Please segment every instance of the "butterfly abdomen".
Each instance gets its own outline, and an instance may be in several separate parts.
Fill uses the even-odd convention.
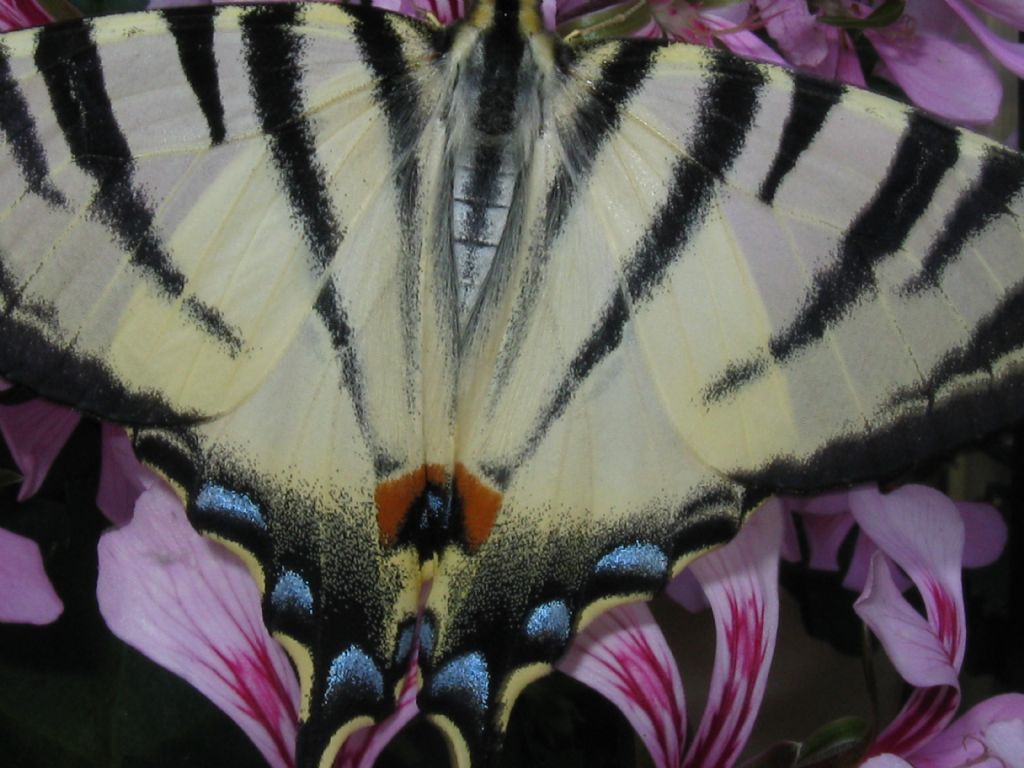
[[[515,189],[528,162],[541,122],[541,79],[529,33],[514,24],[512,19],[501,17],[482,29],[470,22],[455,33],[462,36],[454,45],[464,53],[453,57],[456,70],[452,103],[456,117],[450,124],[448,142],[452,172],[452,246],[461,325],[465,327],[511,221],[510,212],[514,205]]]

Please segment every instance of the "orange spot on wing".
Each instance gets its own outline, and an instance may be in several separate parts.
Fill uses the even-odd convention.
[[[413,503],[424,491],[428,483],[443,485],[447,476],[443,466],[435,464],[422,466],[396,478],[379,483],[374,494],[374,501],[377,508],[377,517],[380,541],[381,545],[385,547],[395,545],[404,520]]]
[[[463,465],[460,463],[455,465],[455,486],[462,503],[464,529],[467,543],[471,551],[478,549],[489,537],[502,502],[502,495],[480,480]]]

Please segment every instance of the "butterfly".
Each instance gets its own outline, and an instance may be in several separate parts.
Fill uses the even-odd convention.
[[[328,767],[349,733],[390,711],[414,646],[423,672],[419,707],[444,731],[456,766],[492,760],[517,694],[550,669],[580,627],[612,605],[651,596],[694,557],[732,538],[747,515],[774,491],[803,492],[888,474],[1020,417],[1024,408],[1023,158],[1010,150],[881,97],[704,49],[651,41],[562,40],[545,31],[533,0],[480,0],[465,21],[447,29],[371,8],[307,5],[175,9],[57,25],[0,38],[0,374],[45,396],[130,428],[137,453],[176,488],[195,527],[243,557],[263,591],[265,620],[294,662],[303,690],[297,764]]]

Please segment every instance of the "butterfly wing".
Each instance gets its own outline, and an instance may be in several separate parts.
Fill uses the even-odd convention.
[[[194,525],[242,553],[264,588],[267,622],[288,648],[301,675],[307,753],[319,755],[340,725],[353,728],[359,715],[386,715],[407,662],[396,628],[414,619],[421,581],[416,552],[381,549],[376,498],[380,484],[449,457],[453,362],[434,273],[424,265],[419,229],[432,221],[434,139],[425,116],[436,82],[429,31],[416,23],[369,10],[284,6],[178,10],[73,23],[3,37],[0,61],[0,372],[54,399],[135,428],[137,451],[179,486]],[[428,431],[447,452],[438,458]]]
[[[1020,156],[886,100],[702,49],[629,41],[577,48],[545,81],[548,108],[512,210],[524,218],[523,239],[498,246],[503,269],[486,288],[462,358],[455,457],[465,476],[464,516],[488,521],[489,536],[445,553],[427,606],[434,633],[424,705],[445,727],[464,762],[492,750],[523,684],[546,671],[579,627],[613,602],[649,596],[692,556],[728,539],[759,500],[775,490],[804,491],[891,473],[927,455],[990,430],[1024,412],[1021,306],[1024,255],[1021,222],[1024,163]]]

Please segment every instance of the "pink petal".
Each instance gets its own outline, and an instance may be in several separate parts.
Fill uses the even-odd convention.
[[[809,551],[809,567],[820,570],[837,571],[839,567],[838,560],[838,550],[855,523],[849,512],[848,490],[810,497],[786,497],[783,502],[787,509],[800,514]]]
[[[1020,768],[1024,759],[1024,744],[1020,740],[1024,735],[1024,695],[1015,693],[993,697],[978,704],[947,727],[942,733],[911,755],[916,768],[953,768],[970,765],[974,768],[1000,768],[998,760],[992,759],[985,761],[980,760],[986,749],[991,755],[1004,759],[1004,768]]]
[[[1007,525],[1001,514],[989,504],[973,502],[954,502],[963,519],[965,531],[965,539],[962,563],[964,568],[975,568],[987,566],[996,561],[1002,552],[1008,537]]]
[[[865,32],[885,65],[878,73],[896,82],[916,105],[957,123],[987,123],[995,119],[1001,103],[1002,89],[999,78],[980,52],[968,46],[923,32],[910,36],[902,34],[887,34],[883,31],[869,30]]]
[[[189,526],[179,499],[164,485],[158,482],[140,496],[131,523],[104,533],[99,544],[98,596],[101,612],[114,634],[169,670],[183,677],[231,717],[245,731],[273,768],[289,768],[293,764],[299,693],[297,681],[283,650],[269,636],[263,624],[259,591],[245,567],[223,548],[202,538]]]
[[[645,604],[635,603],[615,608],[598,617],[575,639],[566,655],[558,664],[558,669],[594,689],[618,707],[647,747],[656,768],[679,768],[686,731],[683,691],[676,664],[664,637]]]
[[[416,701],[418,690],[418,666],[413,662],[410,666],[403,684],[403,688],[395,711],[386,718],[375,724],[359,730],[347,739],[334,764],[334,768],[373,768],[378,756],[394,737],[418,712]]]
[[[878,638],[900,675],[908,682],[917,687],[944,685],[957,686],[958,669],[953,665],[946,649],[928,621],[905,600],[893,580],[887,558],[880,552],[876,552],[872,559],[866,587],[854,606],[856,612]]]
[[[801,67],[812,67],[821,63],[827,55],[828,45],[823,29],[818,23],[816,18],[808,9],[806,0],[758,0],[757,4],[760,9],[760,15],[770,36],[776,41],[788,60]]]
[[[862,591],[867,582],[872,557],[878,550],[876,545],[871,541],[869,537],[858,532],[850,562],[842,583],[844,587],[852,591]],[[901,573],[901,578],[909,583]],[[904,591],[905,587],[901,587],[900,592]]]
[[[959,671],[963,658],[966,636],[961,579],[964,527],[960,514],[953,502],[936,490],[922,486],[908,485],[884,496],[871,488],[861,488],[851,492],[851,511],[863,530],[880,549],[902,568],[918,588],[924,602],[929,621],[946,650],[951,664]]]
[[[761,702],[775,646],[779,612],[777,572],[782,535],[782,502],[773,498],[759,510],[731,543],[697,560],[690,566],[704,588],[715,618],[716,634],[716,651],[707,707],[684,765],[688,768],[733,765],[748,738]]]
[[[958,687],[937,686],[915,689],[896,718],[876,739],[869,751],[869,756],[886,753],[904,755],[911,755],[923,745],[928,743],[945,728],[954,715],[960,703],[960,692]]]
[[[927,686],[916,689],[898,716],[873,744],[871,755],[887,752],[904,756],[928,742],[947,725],[959,705],[960,695],[956,678],[961,666],[966,638],[960,571],[964,539],[963,522],[954,503],[935,490],[921,486],[906,486],[885,496],[868,487],[851,491],[851,511],[863,530],[882,551],[873,556],[868,588],[854,607],[877,634],[901,674],[912,683]],[[927,630],[919,615],[900,596],[882,553],[889,557],[906,572],[920,592],[927,615]]]
[[[749,30],[737,29],[733,31],[721,32],[717,35],[717,39],[731,51],[736,54],[746,58],[776,64],[780,66],[786,66],[790,64],[770,46]],[[725,19],[719,20],[707,15],[703,18],[708,26],[714,29],[721,30],[730,28],[732,25]]]
[[[946,0],[949,6],[964,22],[996,60],[1019,77],[1024,77],[1024,44],[1005,40],[998,35],[966,8],[960,0]],[[1016,16],[1024,16],[1021,10],[1021,4],[1016,2]],[[1024,21],[1013,21],[1019,27],[1024,26]]]
[[[702,587],[694,575],[691,568],[686,568],[677,576],[671,580],[666,589],[666,594],[689,611],[693,613],[701,612],[709,606]]]
[[[909,35],[922,32],[942,38],[955,39],[962,36],[962,23],[947,5],[946,0],[906,0],[903,17],[894,26],[887,28],[891,31]]]
[[[8,31],[43,25],[52,20],[48,13],[34,0],[0,0],[0,31]]]
[[[53,404],[41,399],[37,399],[16,405],[0,405],[0,429],[15,461],[25,477],[17,498],[22,502],[37,492],[54,461],[81,418],[78,413],[66,407]]]
[[[866,586],[871,560],[878,548],[866,534],[858,533],[850,563],[842,583],[844,587],[852,591],[861,592]],[[914,585],[901,569],[890,574],[898,590],[902,593]]]
[[[781,557],[788,562],[795,563],[800,562],[801,558],[799,539],[792,513],[783,514],[783,536],[781,548]]]
[[[103,422],[102,429],[101,468],[96,504],[111,522],[121,526],[131,519],[135,503],[143,491],[157,480],[156,476],[139,462],[135,455],[129,438],[121,426]]]
[[[1024,768],[1024,720],[1017,720],[995,723],[978,735],[979,740],[983,742],[992,761],[1001,768]]]
[[[1019,29],[1024,29],[1024,5],[1018,0],[972,0],[972,3],[982,9],[987,13]],[[949,5],[955,5],[948,0]]]
[[[900,757],[886,753],[871,758],[860,765],[860,768],[916,768]]]
[[[805,515],[803,519],[805,533],[807,538],[810,556],[808,565],[813,569],[835,571],[839,571],[838,554],[839,550],[854,525],[854,520],[850,514],[829,516]]]
[[[865,87],[866,83],[859,57],[849,36],[845,31],[832,26],[825,26],[824,31],[825,38],[828,44],[828,51],[826,56],[818,65],[806,68],[808,72],[824,78],[852,84],[861,87]]]
[[[464,17],[467,3],[463,0],[413,0],[408,4],[417,11],[413,13],[407,13],[407,15],[422,16],[424,11],[428,11],[436,17],[441,23],[446,25]]]
[[[0,528],[0,623],[23,623],[41,625],[55,621],[63,611],[63,605],[46,575],[38,545],[30,539]]]

